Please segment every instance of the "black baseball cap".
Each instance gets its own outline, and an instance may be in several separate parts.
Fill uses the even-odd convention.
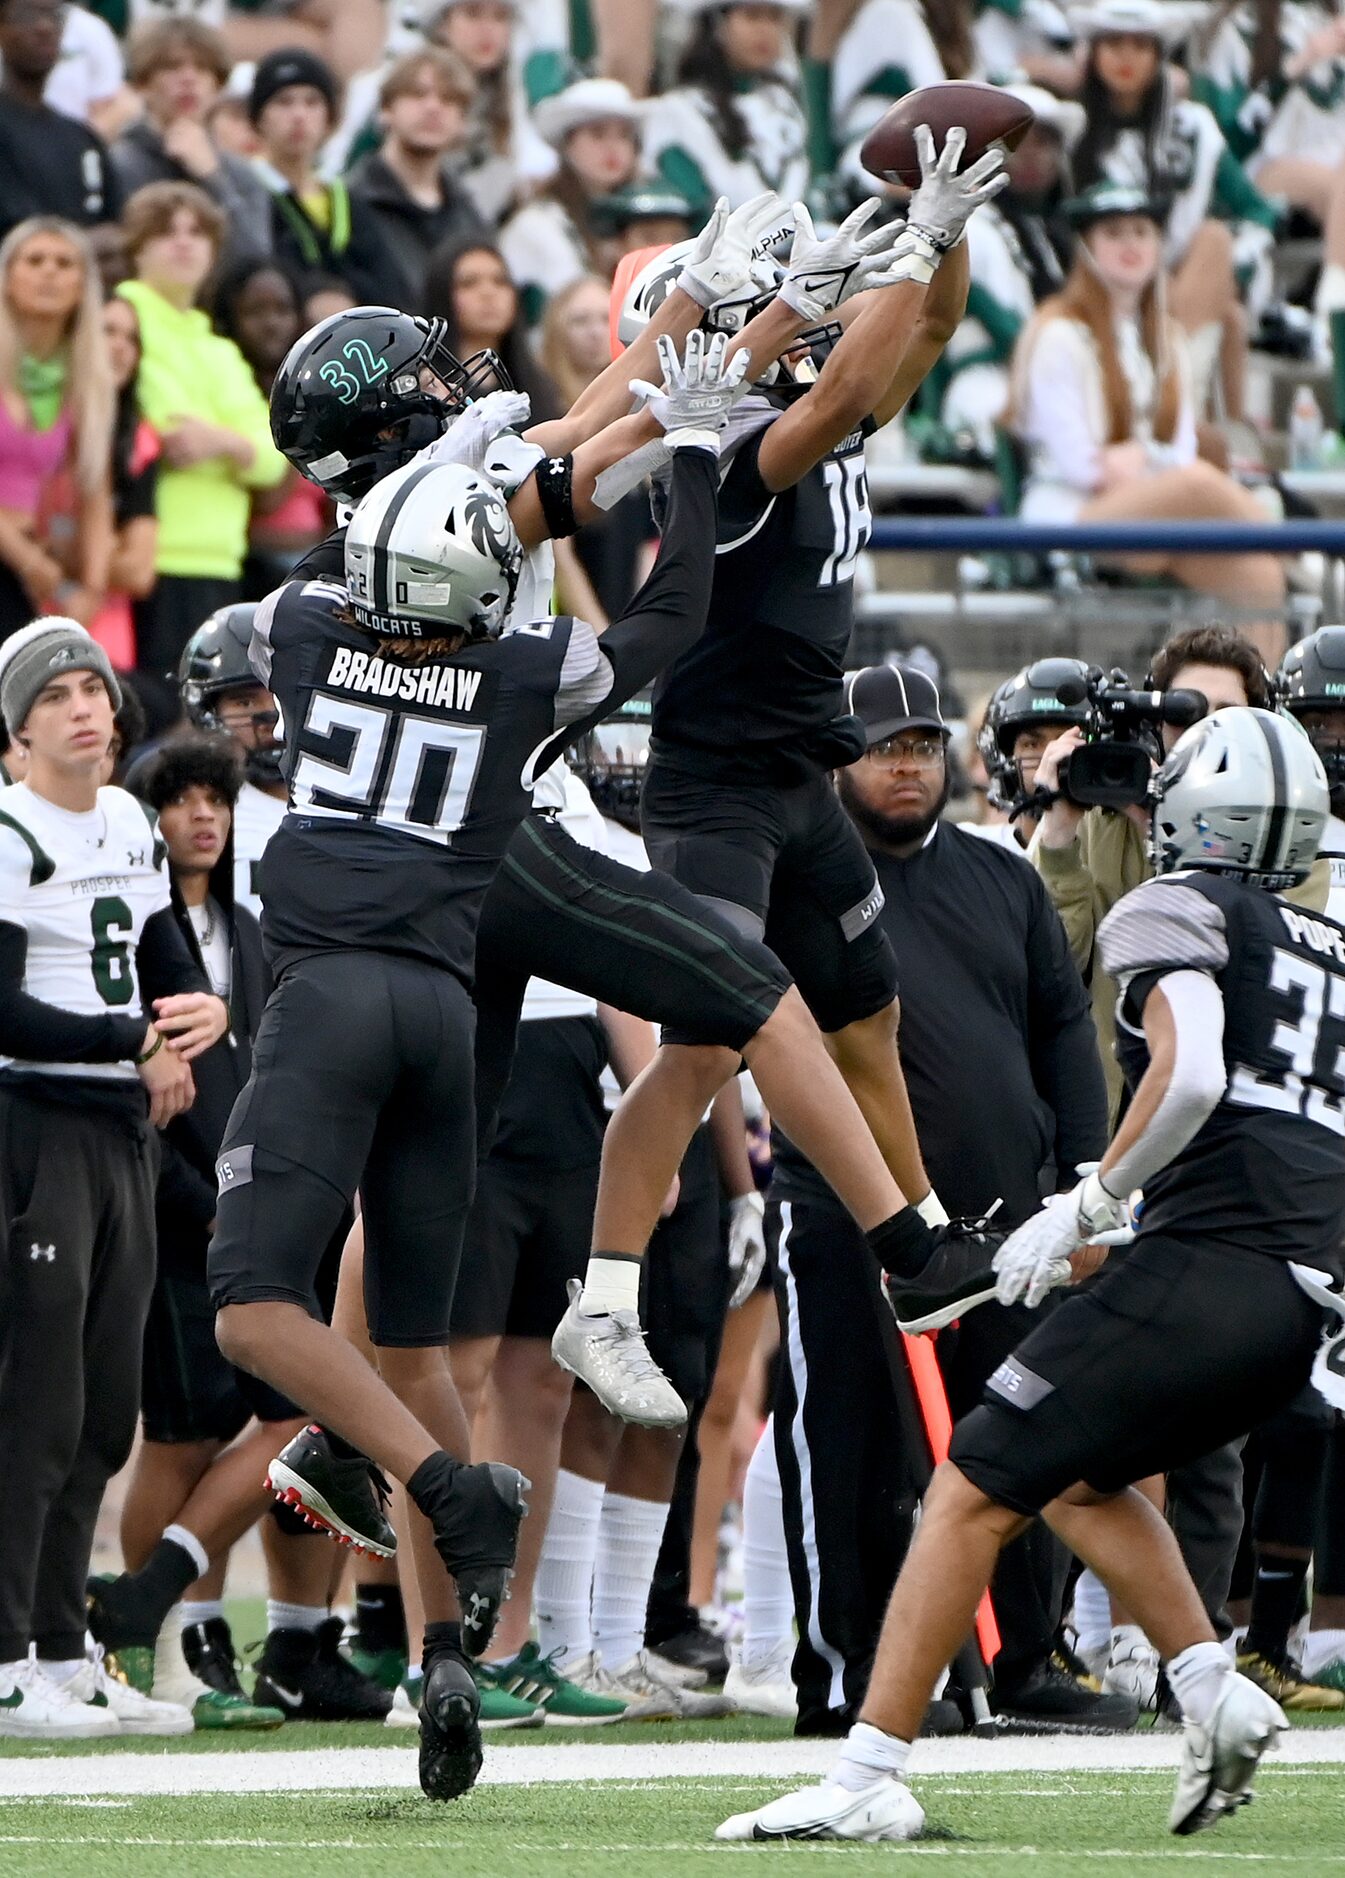
[[[848,709],[862,721],[868,744],[877,744],[906,729],[936,730],[946,738],[951,734],[942,715],[938,687],[925,672],[906,665],[875,665],[847,675],[846,684]]]

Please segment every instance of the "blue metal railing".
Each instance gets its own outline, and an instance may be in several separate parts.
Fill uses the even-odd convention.
[[[1175,553],[1222,554],[1255,553],[1292,554],[1314,551],[1332,558],[1345,557],[1345,521],[1297,520],[1259,524],[1160,521],[1103,524],[1027,523],[1012,518],[910,517],[883,515],[874,519],[870,547],[880,550],[960,553],[991,552],[1043,553],[1056,550],[1080,553]]]

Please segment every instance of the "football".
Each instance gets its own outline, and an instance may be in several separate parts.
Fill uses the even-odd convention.
[[[914,188],[921,179],[914,135],[915,127],[926,123],[933,133],[936,151],[941,151],[948,129],[961,124],[968,132],[963,169],[996,143],[1015,149],[1035,120],[1032,108],[1014,93],[988,84],[970,81],[956,81],[928,86],[907,94],[893,104],[864,140],[859,157],[865,170],[887,181]]]

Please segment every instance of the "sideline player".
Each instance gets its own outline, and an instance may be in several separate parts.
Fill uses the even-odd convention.
[[[931,1226],[946,1221],[923,1166],[897,1050],[897,964],[877,918],[883,900],[872,862],[835,796],[829,771],[863,754],[863,731],[845,709],[843,664],[852,629],[854,567],[870,531],[863,437],[893,416],[937,359],[965,304],[968,277],[963,236],[970,214],[1005,187],[1001,150],[990,151],[959,175],[966,131],[952,128],[936,161],[930,131],[917,129],[922,179],[910,202],[905,233],[887,270],[852,305],[853,317],[813,378],[814,355],[805,353],[802,373],[757,385],[733,417],[733,457],[722,479],[714,590],[706,634],[656,685],[641,821],[650,858],[751,938],[764,941],[791,972],[900,1189]],[[642,1256],[669,1183],[700,1116],[739,1061],[721,1040],[679,1025],[626,1097],[608,1129],[585,1295],[563,1320],[553,1347],[562,1361],[577,1338],[589,1287],[633,1304]],[[629,314],[657,297],[657,284],[637,279],[625,304]],[[796,287],[793,303],[816,324],[826,307]],[[899,1254],[872,1231],[869,1242],[885,1266]],[[941,323],[921,318],[937,293]],[[793,1129],[771,1102],[775,1119],[798,1144]],[[654,275],[676,263],[670,255],[652,264]]]
[[[369,1498],[365,1454],[403,1483],[425,1520],[412,1534],[427,1616],[420,1775],[426,1792],[445,1799],[467,1790],[480,1767],[478,1695],[467,1658],[487,1647],[513,1562],[526,1482],[512,1467],[467,1464],[468,1434],[442,1351],[475,1163],[470,983],[481,899],[528,802],[529,772],[568,732],[642,686],[703,628],[711,574],[718,435],[747,363],[725,369],[723,339],[706,348],[693,336],[682,367],[668,349],[669,387],[659,406],[674,454],[674,502],[662,555],[626,614],[602,637],[572,618],[524,621],[495,639],[507,614],[522,551],[500,496],[461,466],[414,465],[381,482],[356,512],[345,539],[347,583],[291,582],[258,607],[252,661],[283,712],[291,810],[263,861],[264,933],[277,983],[254,1048],[254,1069],[221,1145],[219,1212],[208,1265],[221,1349],[335,1429],[324,1481],[329,1525],[352,1493]],[[347,1340],[310,1314],[320,1250],[358,1186],[366,1231],[365,1302],[381,1378]],[[461,1622],[452,1615],[439,1559],[456,1581]]]
[[[1131,1484],[1226,1443],[1287,1404],[1310,1379],[1324,1311],[1305,1285],[1340,1287],[1345,1206],[1345,929],[1275,897],[1311,869],[1329,809],[1325,774],[1307,738],[1287,718],[1244,707],[1219,710],[1182,736],[1157,776],[1152,824],[1157,876],[1118,902],[1099,932],[1102,961],[1120,986],[1118,1034],[1133,1099],[1098,1170],[1016,1230],[996,1255],[999,1299],[1036,1305],[1068,1275],[1068,1255],[1122,1219],[1128,1195],[1144,1188],[1144,1217],[1127,1258],[1059,1307],[991,1377],[983,1404],[958,1423],[889,1606],[863,1714],[823,1783],[722,1823],[720,1838],[911,1839],[921,1831],[925,1814],[901,1778],[933,1683],[965,1636],[1000,1549],[1039,1512],[1133,1614],[1162,1656],[1186,1726],[1170,1830],[1189,1835],[1242,1804],[1261,1755],[1287,1723],[1273,1698],[1232,1669],[1163,1517]]]

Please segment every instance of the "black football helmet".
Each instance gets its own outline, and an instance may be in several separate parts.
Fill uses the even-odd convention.
[[[1305,712],[1331,711],[1345,713],[1345,625],[1325,625],[1289,649],[1276,674],[1275,689],[1281,708],[1298,718]],[[1345,792],[1345,737],[1334,736],[1320,728],[1309,728],[1308,734],[1322,762],[1334,800]]]
[[[482,350],[461,362],[448,346],[446,321],[405,314],[389,307],[363,306],[329,316],[295,342],[278,372],[270,397],[271,429],[276,446],[301,473],[335,499],[356,504],[378,480],[407,463],[421,449],[442,435],[452,414],[492,390],[513,388],[508,372],[495,351]]]
[[[608,718],[580,738],[567,752],[568,760],[588,788],[601,814],[634,832],[639,833],[640,798],[648,759],[652,702],[648,693],[629,698]]]
[[[1000,685],[991,698],[976,744],[991,781],[991,801],[998,808],[1011,808],[1023,802],[1022,775],[1012,755],[1017,734],[1032,724],[1046,723],[1056,728],[1087,724],[1087,703],[1065,704],[1058,695],[1059,687],[1070,680],[1083,681],[1090,669],[1083,661],[1067,658],[1048,658],[1034,662]]]
[[[216,708],[220,699],[230,691],[254,688],[260,683],[247,658],[257,605],[239,602],[211,614],[189,639],[181,655],[177,673],[179,693],[189,718],[198,729],[230,735]],[[282,780],[282,747],[278,740],[268,746],[244,751],[244,775],[259,788],[268,788]],[[254,729],[275,730],[280,717],[275,709],[253,713]]]

